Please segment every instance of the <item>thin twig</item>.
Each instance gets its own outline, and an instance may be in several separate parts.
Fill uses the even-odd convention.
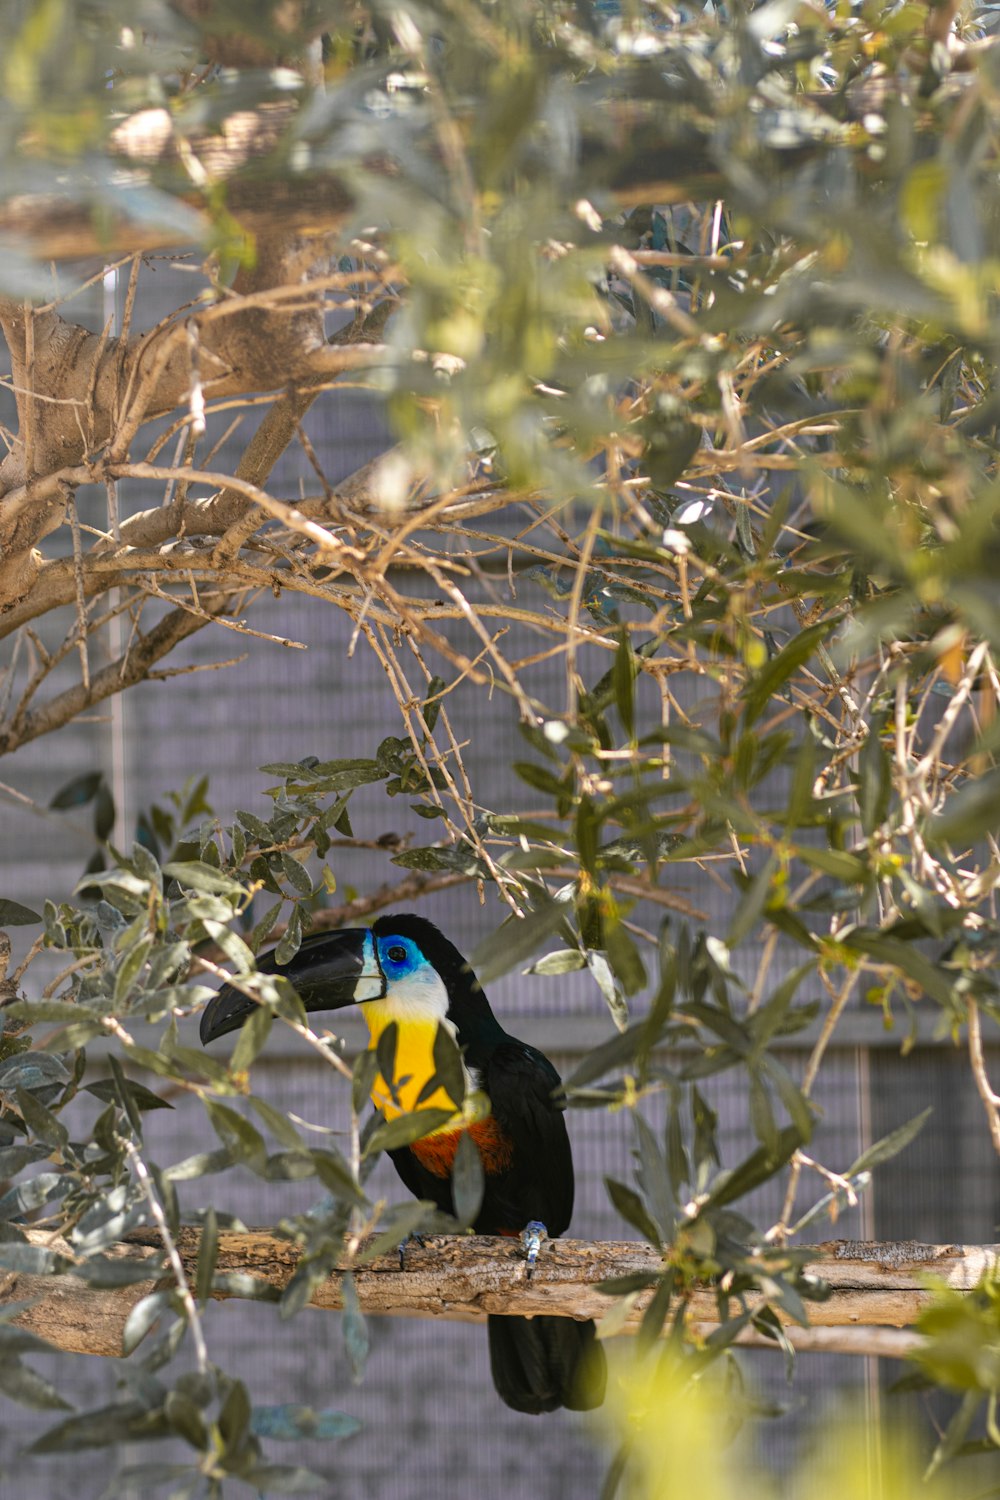
[[[987,1073],[983,1048],[978,1003],[970,997],[967,1001],[968,1023],[968,1044],[970,1061],[977,1090],[985,1108],[989,1127],[995,1150],[1000,1156],[1000,1098],[990,1085]]]
[[[172,1234],[155,1186],[141,1155],[131,1139],[119,1137],[136,1178],[145,1197],[161,1237],[184,1309],[187,1323],[191,1331],[199,1373],[206,1376],[211,1368],[200,1316],[176,1242]]]

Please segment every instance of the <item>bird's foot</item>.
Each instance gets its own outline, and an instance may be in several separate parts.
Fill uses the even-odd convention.
[[[397,1249],[399,1260],[399,1268],[402,1273],[406,1268],[406,1251],[409,1244],[414,1241],[423,1249],[426,1243],[424,1235],[417,1231],[410,1231],[398,1245]]]
[[[520,1239],[527,1261],[527,1278],[531,1279],[539,1251],[544,1240],[547,1236],[547,1230],[545,1224],[539,1221],[530,1221],[521,1233]]]

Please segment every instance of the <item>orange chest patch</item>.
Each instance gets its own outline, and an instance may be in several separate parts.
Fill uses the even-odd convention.
[[[484,1170],[489,1176],[508,1170],[512,1162],[513,1152],[511,1141],[502,1131],[492,1115],[465,1127],[478,1147]],[[437,1177],[446,1178],[452,1174],[458,1143],[464,1130],[438,1132],[412,1143],[409,1149],[425,1169]]]

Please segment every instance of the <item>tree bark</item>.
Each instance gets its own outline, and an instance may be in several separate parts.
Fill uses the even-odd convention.
[[[658,1254],[642,1242],[547,1241],[543,1246],[532,1279],[516,1243],[504,1238],[435,1236],[408,1252],[402,1272],[396,1253],[372,1260],[354,1272],[360,1306],[368,1313],[480,1322],[490,1314],[526,1315],[555,1314],[577,1318],[602,1318],[614,1300],[595,1289],[598,1282],[639,1272],[656,1272],[662,1263]],[[782,1317],[789,1339],[797,1348],[902,1357],[921,1342],[908,1327],[931,1298],[925,1279],[932,1273],[954,1288],[969,1291],[997,1261],[1000,1246],[927,1245],[914,1242],[877,1243],[840,1241],[819,1244],[809,1273],[829,1284],[828,1300],[809,1304],[810,1328],[802,1329]],[[122,1329],[133,1306],[158,1285],[168,1284],[156,1231],[141,1231],[111,1249],[112,1258],[150,1267],[150,1279],[110,1290],[92,1288],[76,1276],[9,1275],[0,1285],[0,1305],[31,1298],[34,1302],[14,1320],[63,1350],[119,1357]],[[215,1298],[277,1298],[298,1266],[299,1249],[266,1230],[219,1234]],[[695,1329],[706,1332],[719,1324],[714,1290],[705,1287],[691,1295],[688,1312]],[[311,1301],[318,1309],[337,1310],[342,1304],[342,1272],[322,1281]],[[188,1275],[194,1278],[201,1230],[183,1227],[176,1242]],[[624,1321],[623,1332],[635,1332],[651,1292],[639,1295]],[[29,1241],[72,1257],[71,1248],[41,1231],[28,1231]],[[750,1329],[739,1342],[768,1343]]]
[[[17,438],[0,465],[0,611],[10,610],[29,594],[43,565],[36,545],[64,522],[68,500],[78,484],[113,476],[113,465],[124,461],[141,424],[194,400],[272,391],[287,391],[286,402],[305,411],[319,387],[346,372],[378,362],[382,349],[362,342],[327,341],[324,325],[325,305],[322,290],[309,285],[326,265],[326,246],[283,232],[260,241],[254,266],[237,273],[234,296],[181,319],[179,315],[148,334],[124,339],[91,333],[50,311],[34,315],[20,302],[0,296],[0,326],[10,351],[19,422]],[[86,457],[106,449],[112,468],[80,466]]]

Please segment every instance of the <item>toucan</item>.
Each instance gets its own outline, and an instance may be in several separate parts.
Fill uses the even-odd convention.
[[[532,1256],[542,1236],[560,1236],[569,1226],[574,1196],[573,1166],[557,1070],[541,1052],[507,1033],[496,1018],[472,969],[457,948],[429,920],[413,914],[378,917],[370,929],[345,929],[308,936],[290,961],[280,965],[271,952],[258,961],[260,971],[286,976],[309,1012],[359,1005],[367,1023],[372,1049],[393,1021],[397,1029],[393,1080],[375,1074],[370,1099],[387,1119],[422,1108],[448,1110],[451,1118],[422,1138],[388,1153],[408,1190],[454,1214],[451,1177],[461,1135],[467,1132],[479,1150],[484,1180],[482,1202],[472,1228],[482,1234],[524,1237]],[[607,1366],[593,1322],[550,1316],[488,1316],[491,1373],[499,1396],[514,1411],[536,1414],[560,1408],[586,1411],[602,1404]],[[228,984],[206,1007],[199,1030],[203,1044],[239,1028],[256,1007],[256,1001]],[[462,1058],[467,1098],[460,1113],[443,1087],[427,1088],[438,1076],[433,1045],[440,1025],[455,1039]]]

